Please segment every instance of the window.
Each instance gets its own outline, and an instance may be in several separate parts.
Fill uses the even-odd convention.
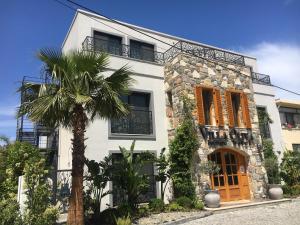
[[[132,92],[131,94],[126,96],[122,96],[121,98],[124,103],[128,104],[130,108],[130,112],[128,116],[119,119],[115,119],[111,120],[111,134],[135,134],[142,135],[140,134],[148,135],[153,134],[152,123],[152,113],[150,109],[150,93]]]
[[[298,152],[300,152],[300,144],[292,144],[293,150],[293,151]]]
[[[259,122],[260,133],[263,139],[264,138],[271,138],[269,123],[271,119],[270,119],[265,107],[257,107],[258,118]]]
[[[246,94],[242,92],[238,91],[226,91],[225,96],[226,94],[226,101],[228,117],[228,121],[229,127],[237,127],[250,128],[252,127],[251,122],[249,109],[248,102],[248,98]]]
[[[198,117],[198,121],[199,125],[208,125],[223,126],[224,124],[221,99],[220,90],[214,88],[198,86],[195,89],[196,100]]]
[[[279,109],[280,114],[281,124],[288,127],[289,128],[300,128],[300,109],[293,108],[281,107]]]
[[[133,40],[130,40],[130,57],[133,58],[148,61],[154,62],[155,58],[154,57],[154,45]]]
[[[94,33],[94,50],[97,51],[102,51],[111,54],[118,55],[122,55],[122,38],[117,36],[112,35],[96,31]]]
[[[147,192],[139,197],[138,202],[141,203],[149,202],[152,199],[157,197],[156,194],[156,184],[154,172],[154,167],[153,163],[149,162],[144,165],[138,172],[147,176],[147,178],[149,181],[149,186]],[[124,192],[117,186],[113,184],[113,188],[112,192],[113,196],[113,204],[114,206],[118,205],[123,202],[126,201],[126,196]],[[112,156],[112,163],[117,164],[117,166],[120,161],[122,156],[121,153],[113,153]],[[133,162],[135,159],[139,154],[140,153],[135,153],[133,158]],[[119,165],[123,166],[120,164],[119,164]]]
[[[39,137],[38,141],[39,139],[38,146],[41,150],[42,149],[46,149],[48,146],[48,137],[46,136],[39,136]]]

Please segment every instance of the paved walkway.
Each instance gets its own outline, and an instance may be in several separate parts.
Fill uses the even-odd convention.
[[[268,205],[251,208],[239,209],[236,211],[226,212],[222,212],[215,214],[211,216],[200,219],[185,223],[182,223],[182,225],[300,225],[300,200],[296,200],[291,202],[283,203],[276,205]]]

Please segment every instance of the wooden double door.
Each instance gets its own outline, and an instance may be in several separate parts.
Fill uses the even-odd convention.
[[[244,156],[236,152],[229,149],[220,149],[210,154],[208,157],[209,160],[214,162],[218,165],[220,169],[219,173],[213,174],[210,175],[211,179],[212,188],[219,190],[221,201],[234,201],[246,199],[250,199],[250,194],[248,178],[247,173],[247,168],[246,161]]]

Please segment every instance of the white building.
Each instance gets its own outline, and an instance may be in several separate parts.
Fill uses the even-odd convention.
[[[88,138],[86,142],[86,157],[99,161],[106,155],[119,153],[119,146],[129,147],[133,140],[136,139],[136,151],[150,150],[158,154],[163,147],[168,147],[168,121],[166,115],[166,89],[164,85],[164,60],[171,55],[171,51],[165,52],[171,47],[167,44],[174,45],[179,42],[182,45],[187,45],[196,48],[206,49],[215,52],[215,59],[219,58],[224,61],[235,60],[239,60],[247,66],[251,67],[253,72],[258,72],[256,66],[256,59],[250,56],[211,46],[162,33],[128,24],[125,25],[141,31],[161,40],[166,43],[160,42],[119,24],[115,23],[97,15],[82,10],[78,10],[73,20],[62,46],[64,53],[74,49],[95,50],[101,50],[110,53],[110,61],[108,73],[116,70],[125,65],[128,65],[134,73],[133,79],[137,80],[132,89],[133,94],[126,99],[133,107],[133,116],[121,124],[116,121],[106,121],[98,119],[87,128],[86,137]],[[269,84],[268,77],[258,74],[253,73],[254,91],[257,106],[265,108],[274,122],[270,126],[270,132],[271,136],[274,141],[276,151],[282,152],[282,142],[279,116],[274,99],[274,92]],[[72,135],[70,131],[63,129],[59,129],[59,139],[58,170],[71,169],[71,139]],[[104,199],[103,204],[113,204],[113,199],[111,195]],[[153,195],[159,195],[159,184],[153,188]],[[153,168],[148,171],[154,173]]]

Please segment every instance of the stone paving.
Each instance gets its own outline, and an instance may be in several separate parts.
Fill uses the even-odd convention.
[[[293,200],[295,201],[283,203],[275,205],[265,205],[259,206],[252,208],[239,209],[235,211],[228,211],[220,212],[216,214],[203,218],[184,223],[179,223],[182,225],[300,225],[300,200]]]

